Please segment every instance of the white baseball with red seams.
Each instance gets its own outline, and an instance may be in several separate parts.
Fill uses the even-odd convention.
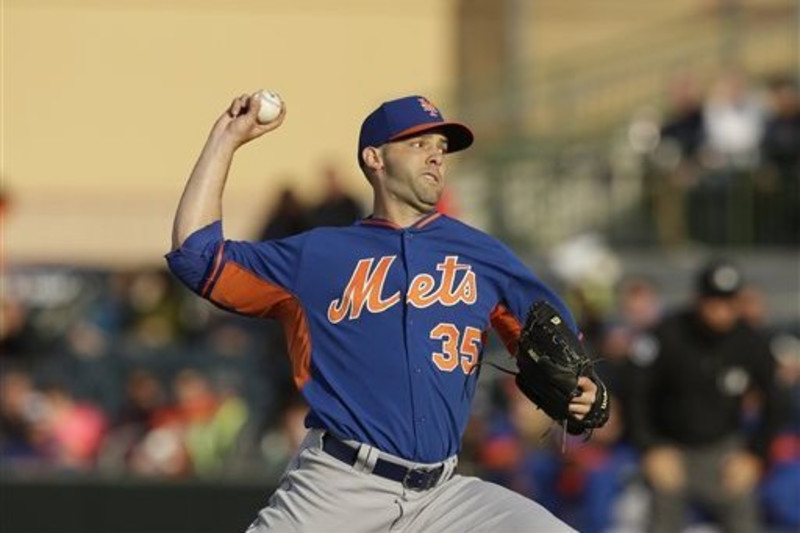
[[[254,96],[258,98],[260,102],[260,109],[257,118],[258,122],[262,124],[268,123],[276,119],[279,115],[283,106],[282,98],[276,92],[265,90],[259,90]]]

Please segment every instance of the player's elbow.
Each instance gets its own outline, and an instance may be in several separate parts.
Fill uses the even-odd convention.
[[[165,257],[168,267],[173,274],[190,289],[197,293],[201,292],[206,277],[211,272],[213,263],[219,263],[224,249],[224,242],[220,223],[218,221],[193,232],[186,232],[174,231],[173,236],[172,250]]]

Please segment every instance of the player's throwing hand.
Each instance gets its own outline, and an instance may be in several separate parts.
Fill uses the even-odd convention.
[[[284,102],[278,117],[264,125],[258,121],[258,115],[261,105],[259,99],[249,95],[243,94],[233,100],[228,108],[216,122],[212,130],[212,135],[219,135],[231,142],[234,149],[262,135],[279,127],[282,123],[286,114],[286,106]]]

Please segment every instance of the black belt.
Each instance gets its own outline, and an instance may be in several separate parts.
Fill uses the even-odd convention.
[[[408,489],[420,491],[429,489],[438,483],[444,472],[444,464],[432,469],[420,468],[410,468],[382,459],[378,458],[372,471],[375,475],[401,483]],[[351,466],[356,463],[359,450],[343,442],[329,433],[325,433],[322,438],[322,449],[331,456]]]

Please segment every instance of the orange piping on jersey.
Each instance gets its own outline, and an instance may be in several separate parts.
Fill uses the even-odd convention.
[[[211,286],[219,271],[220,267],[222,263],[222,259],[224,251],[225,244],[226,243],[222,242],[219,247],[216,255],[215,260],[214,266],[211,274],[207,280],[200,294],[204,297],[208,297],[208,293],[210,290]]]
[[[510,354],[516,355],[517,344],[522,327],[520,323],[517,319],[504,305],[499,303],[495,306],[490,315],[490,320]]]
[[[436,212],[422,219],[413,225],[414,228],[419,229],[424,227],[433,221],[441,216],[441,213]]]
[[[310,377],[311,342],[306,315],[297,298],[285,289],[264,280],[235,262],[227,261],[210,296],[211,301],[246,315],[277,319],[283,326],[286,336],[289,354],[292,365],[294,381],[299,390],[303,387]]]

